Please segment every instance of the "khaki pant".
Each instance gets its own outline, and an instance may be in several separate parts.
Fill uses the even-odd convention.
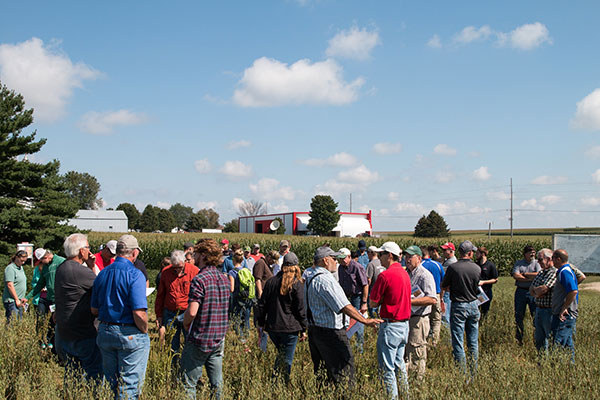
[[[405,358],[407,361],[409,371],[415,371],[418,379],[422,379],[426,369],[427,351],[427,338],[430,329],[429,318],[428,316],[412,316],[409,321],[409,333],[408,342],[406,348],[406,354]]]
[[[437,303],[431,306],[431,312],[429,316],[430,326],[431,328],[430,333],[432,337],[432,346],[436,346],[438,344],[439,340],[441,325],[442,316],[441,309],[441,304],[442,300],[439,294],[437,296]]]

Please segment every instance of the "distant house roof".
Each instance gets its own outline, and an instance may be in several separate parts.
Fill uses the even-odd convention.
[[[83,220],[87,219],[92,220],[127,220],[126,214],[121,210],[79,210],[76,214],[75,218],[78,219]]]

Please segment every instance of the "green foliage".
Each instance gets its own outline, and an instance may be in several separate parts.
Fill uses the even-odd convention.
[[[220,226],[218,220],[220,215],[212,209],[202,209],[197,212],[191,215],[188,219],[186,223],[186,230],[193,232],[199,232],[203,229],[215,229]]]
[[[285,226],[283,220],[280,218],[278,217],[273,220],[275,221],[279,221],[279,226],[275,231],[271,231],[270,234],[272,234],[283,235],[285,232]]]
[[[229,222],[225,223],[224,227],[223,232],[228,233],[235,233],[239,232],[239,220],[238,218],[234,218]]]
[[[76,202],[79,209],[91,210],[100,208],[102,205],[102,199],[97,197],[100,190],[100,185],[95,177],[87,173],[82,173],[73,171],[69,171],[64,175],[63,180],[67,191]]]
[[[177,224],[173,215],[168,209],[158,208],[158,215],[159,225],[158,230],[165,232],[170,232]]]
[[[201,209],[196,213],[202,215],[206,218],[207,224],[206,228],[211,229],[216,229],[220,227],[219,220],[219,214],[211,208],[209,209]]]
[[[311,199],[311,210],[309,214],[310,218],[307,228],[314,233],[323,236],[329,235],[337,224],[340,218],[339,210],[337,209],[338,205],[330,195],[317,195]]]
[[[414,234],[415,237],[447,237],[451,234],[443,217],[434,210],[432,210],[427,217],[423,215],[419,220],[415,227]]]
[[[38,152],[45,143],[45,139],[35,140],[36,131],[29,135],[23,135],[22,131],[33,122],[33,109],[25,110],[22,96],[0,84],[0,253],[5,255],[14,253],[16,244],[25,241],[34,243],[36,247],[59,247],[65,236],[72,232],[73,228],[63,223],[74,216],[78,207],[68,194],[59,173],[60,163],[56,160],[43,164],[28,161],[27,157]]]
[[[139,229],[143,232],[153,232],[160,229],[160,223],[159,212],[160,208],[148,204],[145,208],[140,217],[139,222]]]
[[[169,210],[173,216],[175,220],[176,226],[180,228],[184,228],[186,222],[189,218],[194,212],[192,207],[184,205],[180,203],[176,203],[170,207]]]
[[[129,229],[140,229],[140,219],[141,215],[137,208],[133,204],[129,203],[122,203],[117,206],[116,210],[123,210],[126,215],[128,219],[128,225]]]

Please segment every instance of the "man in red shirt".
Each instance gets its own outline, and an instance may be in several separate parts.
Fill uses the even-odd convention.
[[[115,240],[109,240],[106,244],[101,251],[95,254],[95,264],[97,268],[93,269],[96,275],[103,269],[109,265],[114,261],[116,253],[117,241]]]
[[[404,392],[408,394],[408,384],[406,368],[404,361],[404,350],[408,341],[409,329],[409,321],[411,314],[411,284],[409,276],[400,263],[402,251],[395,242],[386,242],[380,248],[376,249],[381,263],[386,270],[380,273],[371,291],[370,298],[370,304],[372,308],[380,307],[380,316],[384,321],[380,326],[378,334],[377,345],[378,361],[384,384],[389,395],[394,399],[398,399],[398,391],[396,371],[401,371]]]
[[[174,250],[171,255],[171,264],[163,269],[157,293],[155,305],[156,320],[159,328],[163,326],[167,328],[172,327],[176,329],[171,345],[173,352],[178,353],[180,349],[183,315],[188,306],[188,299],[191,280],[198,274],[199,270],[196,266],[185,262],[185,253],[181,250]],[[177,361],[174,356],[174,366]],[[184,332],[184,339],[187,333]]]
[[[261,252],[260,254],[260,245],[258,244],[254,244],[251,251],[250,257],[252,257],[255,261],[255,262],[259,260],[260,258],[264,258],[264,256]]]

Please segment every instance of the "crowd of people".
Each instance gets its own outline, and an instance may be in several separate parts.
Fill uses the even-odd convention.
[[[231,325],[249,352],[248,334],[252,324],[257,329],[258,345],[264,352],[269,338],[277,351],[272,377],[289,382],[297,343],[307,339],[315,375],[323,373],[331,384],[352,388],[356,381],[355,352],[363,353],[364,327],[377,327],[377,357],[381,378],[391,399],[408,392],[409,372],[419,381],[426,375],[427,350],[438,345],[443,324],[449,328],[453,357],[469,379],[477,372],[479,323],[488,314],[498,273],[485,248],[464,240],[457,248],[450,241],[442,245],[443,259],[437,246],[410,246],[403,250],[393,241],[370,247],[361,239],[355,252],[345,247],[335,251],[326,243],[314,250],[313,265],[303,271],[289,241],[281,240],[279,249],[261,253],[260,244],[244,248],[227,240],[201,239],[194,243],[186,243],[163,260],[155,283],[157,289],[154,309],[160,342],[165,343],[166,329],[172,329],[170,348],[173,353],[173,364],[189,397],[195,398],[197,385],[204,367],[215,398],[222,396],[225,335]],[[147,295],[151,292],[145,267],[139,259],[142,249],[133,235],[124,235],[105,244],[95,255],[85,235],[76,233],[66,237],[63,248],[66,259],[40,248],[33,255],[36,264],[32,289],[28,292],[24,267],[28,254],[19,250],[6,268],[3,299],[8,325],[13,318],[20,318],[30,302],[35,305],[39,329],[43,331],[42,347],[56,352],[66,365],[65,374],[81,374],[90,381],[106,380],[117,398],[138,398],[144,381],[150,348]],[[534,322],[535,344],[541,358],[547,353],[551,344],[570,350],[574,361],[574,333],[578,309],[578,285],[586,276],[569,263],[566,250],[534,249],[527,245],[512,271],[516,286],[514,300],[516,339],[522,346],[525,327],[523,320],[527,306]]]

